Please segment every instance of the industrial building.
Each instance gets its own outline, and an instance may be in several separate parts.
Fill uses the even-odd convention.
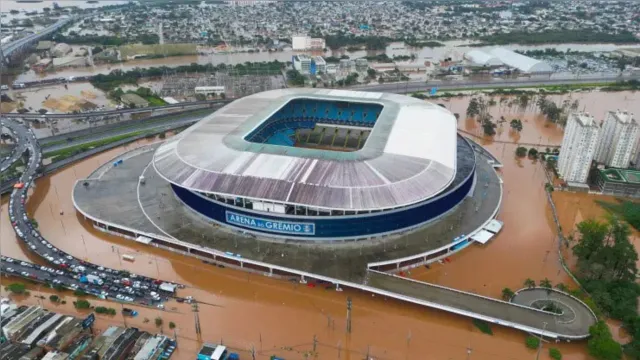
[[[91,360],[98,359],[113,360],[125,358],[139,360],[161,359],[166,360],[170,358],[177,345],[175,341],[163,335],[152,335],[134,328],[111,327],[94,340],[91,330],[91,326],[96,317],[91,313],[85,320],[49,311],[39,306],[23,306],[19,307],[4,300],[2,304],[2,327],[3,341],[0,345],[0,359],[33,360],[56,360],[79,359]]]
[[[145,99],[136,94],[132,93],[126,93],[121,96],[121,102],[125,104],[130,106],[132,105],[139,108],[142,107],[147,107],[149,106],[149,102]]]
[[[635,160],[636,156],[639,127],[632,113],[617,110],[607,112],[602,127],[599,142],[595,156],[596,161],[608,167],[621,168],[627,168],[631,161]]]
[[[545,62],[520,54],[508,49],[502,48],[495,48],[487,52],[480,50],[472,50],[465,54],[464,56],[468,61],[477,66],[485,66],[489,67],[505,65],[511,68],[516,69],[523,73],[532,74],[544,74],[553,72],[553,68]]]
[[[587,182],[591,165],[596,149],[600,129],[595,119],[591,116],[585,113],[571,113],[568,119],[562,143],[561,150],[557,166],[560,177],[570,184],[574,183],[583,184]]]
[[[472,50],[464,54],[464,58],[468,61],[475,66],[481,66],[490,67],[503,66],[504,64],[500,59],[492,55],[480,50]]]
[[[323,50],[325,47],[325,40],[321,38],[313,38],[306,36],[292,36],[292,48],[294,51],[309,50]]]

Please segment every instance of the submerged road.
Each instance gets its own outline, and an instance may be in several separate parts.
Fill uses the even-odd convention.
[[[174,293],[161,290],[161,283],[170,286],[176,285],[167,282],[114,269],[107,268],[81,260],[59,249],[45,239],[40,233],[26,212],[26,203],[28,196],[28,190],[32,186],[41,166],[42,155],[39,144],[32,130],[21,124],[9,119],[3,119],[3,123],[13,134],[17,144],[15,151],[17,155],[16,160],[23,154],[28,154],[28,161],[24,171],[10,196],[9,205],[9,217],[14,231],[30,250],[49,264],[48,268],[20,261],[21,271],[6,264],[13,262],[6,260],[0,270],[6,273],[26,277],[75,290],[79,289],[96,296],[103,298],[126,302],[134,302],[146,305],[162,307],[161,303]],[[27,271],[24,267],[34,269]]]

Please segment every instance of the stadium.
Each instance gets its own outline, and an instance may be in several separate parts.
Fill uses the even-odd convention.
[[[472,144],[457,134],[456,117],[443,107],[403,95],[320,89],[282,89],[255,94],[235,101],[159,146],[150,162],[157,174],[169,183],[176,198],[198,215],[225,228],[262,238],[302,242],[350,241],[376,238],[408,232],[440,218],[454,210],[473,191],[476,181],[476,153]]]

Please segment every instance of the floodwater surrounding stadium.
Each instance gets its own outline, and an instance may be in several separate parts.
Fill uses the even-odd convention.
[[[62,250],[97,263],[182,283],[188,286],[181,294],[192,295],[202,302],[200,309],[203,341],[216,343],[223,342],[231,347],[244,350],[246,359],[252,346],[256,349],[258,359],[267,359],[269,355],[276,354],[288,359],[301,359],[313,349],[314,335],[317,340],[317,359],[361,359],[367,354],[376,359],[525,359],[536,355],[524,347],[524,333],[493,326],[494,336],[482,334],[468,318],[350,291],[340,293],[319,287],[314,288],[237,271],[205,265],[195,259],[140,245],[124,239],[99,232],[77,214],[70,199],[73,184],[116,155],[144,143],[140,142],[106,152],[38,180],[33,194],[28,203],[28,211],[38,222],[43,235]],[[503,162],[504,200],[499,218],[506,222],[503,231],[486,246],[472,245],[451,258],[452,263],[411,270],[410,277],[499,298],[502,287],[519,288],[525,278],[530,277],[538,281],[546,277],[557,283],[572,284],[559,266],[553,225],[542,185],[545,181],[541,166],[530,159],[515,159],[515,145],[498,141],[513,141],[507,122],[493,141],[486,141],[486,147]],[[179,341],[178,359],[191,359],[199,346],[194,329],[194,317],[188,305],[169,302],[166,311],[145,308],[137,319],[127,319],[127,323],[154,332],[153,325],[143,323],[143,319],[161,316],[166,324],[170,321],[176,322]],[[519,142],[561,143],[562,131],[534,115],[496,106],[493,110],[496,117],[523,119],[524,129],[519,136]],[[607,94],[586,93],[572,96],[597,118],[603,118],[605,105],[637,112],[632,106],[640,107],[639,95],[628,93]],[[39,262],[17,240],[7,218],[6,199],[3,200],[0,234],[3,255]],[[568,360],[587,359],[583,344],[556,344]],[[444,104],[454,112],[464,114],[469,98],[456,98],[449,101],[434,101]],[[349,336],[345,332],[347,295],[353,299],[353,331]],[[475,133],[476,122],[460,119],[459,128]],[[120,322],[122,318],[101,318],[99,326]],[[565,202],[574,201],[569,193],[566,198],[556,197],[561,212]],[[136,258],[133,263],[120,260],[122,254],[131,254]],[[24,301],[36,303],[35,292]],[[68,305],[64,310],[74,312]]]

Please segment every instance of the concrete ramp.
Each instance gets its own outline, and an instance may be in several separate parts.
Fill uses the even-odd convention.
[[[567,319],[562,315],[558,315],[520,304],[512,303],[440,286],[375,271],[369,271],[367,277],[367,285],[393,293],[405,295],[397,298],[407,301],[443,310],[536,334],[541,334],[546,337],[565,339],[582,339],[589,336],[588,328],[596,322],[595,316],[585,304],[567,294],[551,290],[530,292],[526,302],[531,303],[535,298],[545,302],[549,297],[559,302],[570,304],[575,315],[572,319]]]

